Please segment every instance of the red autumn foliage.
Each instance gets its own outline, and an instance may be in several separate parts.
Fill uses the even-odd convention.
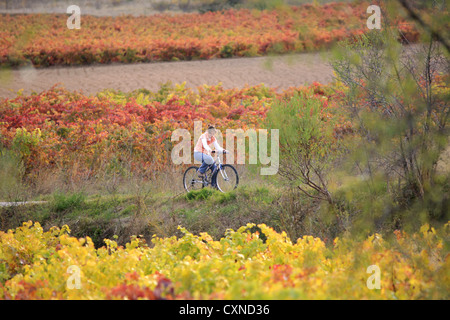
[[[345,3],[338,2],[322,5],[305,5],[286,9],[257,11],[245,9],[216,12],[170,15],[103,17],[83,16],[80,30],[69,30],[66,25],[67,15],[4,15],[0,21],[0,64],[13,65],[22,65],[30,62],[37,67],[57,65],[79,65],[95,63],[168,61],[179,60],[206,59],[265,55],[271,53],[299,52],[329,48],[334,42],[359,36],[368,31],[366,26],[368,2]],[[409,42],[417,41],[419,34],[412,24],[400,18],[392,22]]]

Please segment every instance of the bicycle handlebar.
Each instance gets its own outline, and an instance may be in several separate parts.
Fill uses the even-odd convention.
[[[228,152],[224,150],[223,149],[222,154],[227,154]],[[214,150],[211,151],[212,155],[213,154],[217,152]]]

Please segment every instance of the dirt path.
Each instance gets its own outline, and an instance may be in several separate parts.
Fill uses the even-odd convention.
[[[136,89],[145,88],[153,91],[159,89],[160,84],[170,80],[174,83],[181,83],[185,81],[188,87],[195,88],[204,84],[215,85],[222,82],[224,88],[231,88],[257,85],[263,83],[267,86],[276,88],[280,90],[313,82],[329,83],[333,78],[332,69],[319,53],[307,53],[280,57],[265,57],[222,59],[199,61],[166,62],[154,63],[101,65],[78,67],[54,67],[42,69],[35,69],[30,67],[17,70],[6,70],[0,71],[0,97],[5,98],[15,97],[18,90],[23,89],[26,95],[34,91],[39,92],[48,89],[58,82],[70,90],[81,91],[86,94],[94,94],[106,88],[116,89],[124,91],[131,91]]]
[[[42,204],[47,202],[45,201],[24,201],[22,202],[0,202],[0,207],[7,207],[23,205],[36,204]]]

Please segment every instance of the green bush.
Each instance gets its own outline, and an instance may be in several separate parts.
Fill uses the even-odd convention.
[[[185,198],[188,200],[205,200],[211,197],[215,192],[215,190],[208,188],[202,188],[204,189],[197,190],[193,190],[189,192],[185,195]]]
[[[56,212],[62,212],[70,209],[74,209],[82,207],[85,203],[86,199],[86,195],[82,193],[65,194],[61,193],[55,193],[53,196],[52,202],[53,208]]]
[[[266,121],[267,128],[279,130],[280,158],[279,174],[287,180],[291,186],[297,188],[307,196],[333,203],[332,196],[329,190],[329,181],[331,166],[341,151],[338,141],[334,136],[335,119],[326,117],[321,113],[325,110],[322,98],[304,94],[295,94],[291,98],[275,101],[267,114]]]
[[[214,200],[218,203],[221,204],[233,201],[237,198],[235,190],[233,190],[233,191],[225,193],[218,193],[218,192],[213,195]]]

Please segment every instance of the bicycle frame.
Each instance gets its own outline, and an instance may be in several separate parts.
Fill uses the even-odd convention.
[[[212,164],[208,166],[207,170],[204,172],[208,172],[211,169],[213,165],[216,165],[215,169],[211,174],[211,180],[218,171],[220,171],[221,174],[224,179],[225,180],[229,180],[229,179],[224,170],[222,170],[222,162],[219,156],[220,154],[216,152],[213,151],[213,153],[217,153],[217,155]],[[207,181],[208,183],[212,183],[212,181]]]

